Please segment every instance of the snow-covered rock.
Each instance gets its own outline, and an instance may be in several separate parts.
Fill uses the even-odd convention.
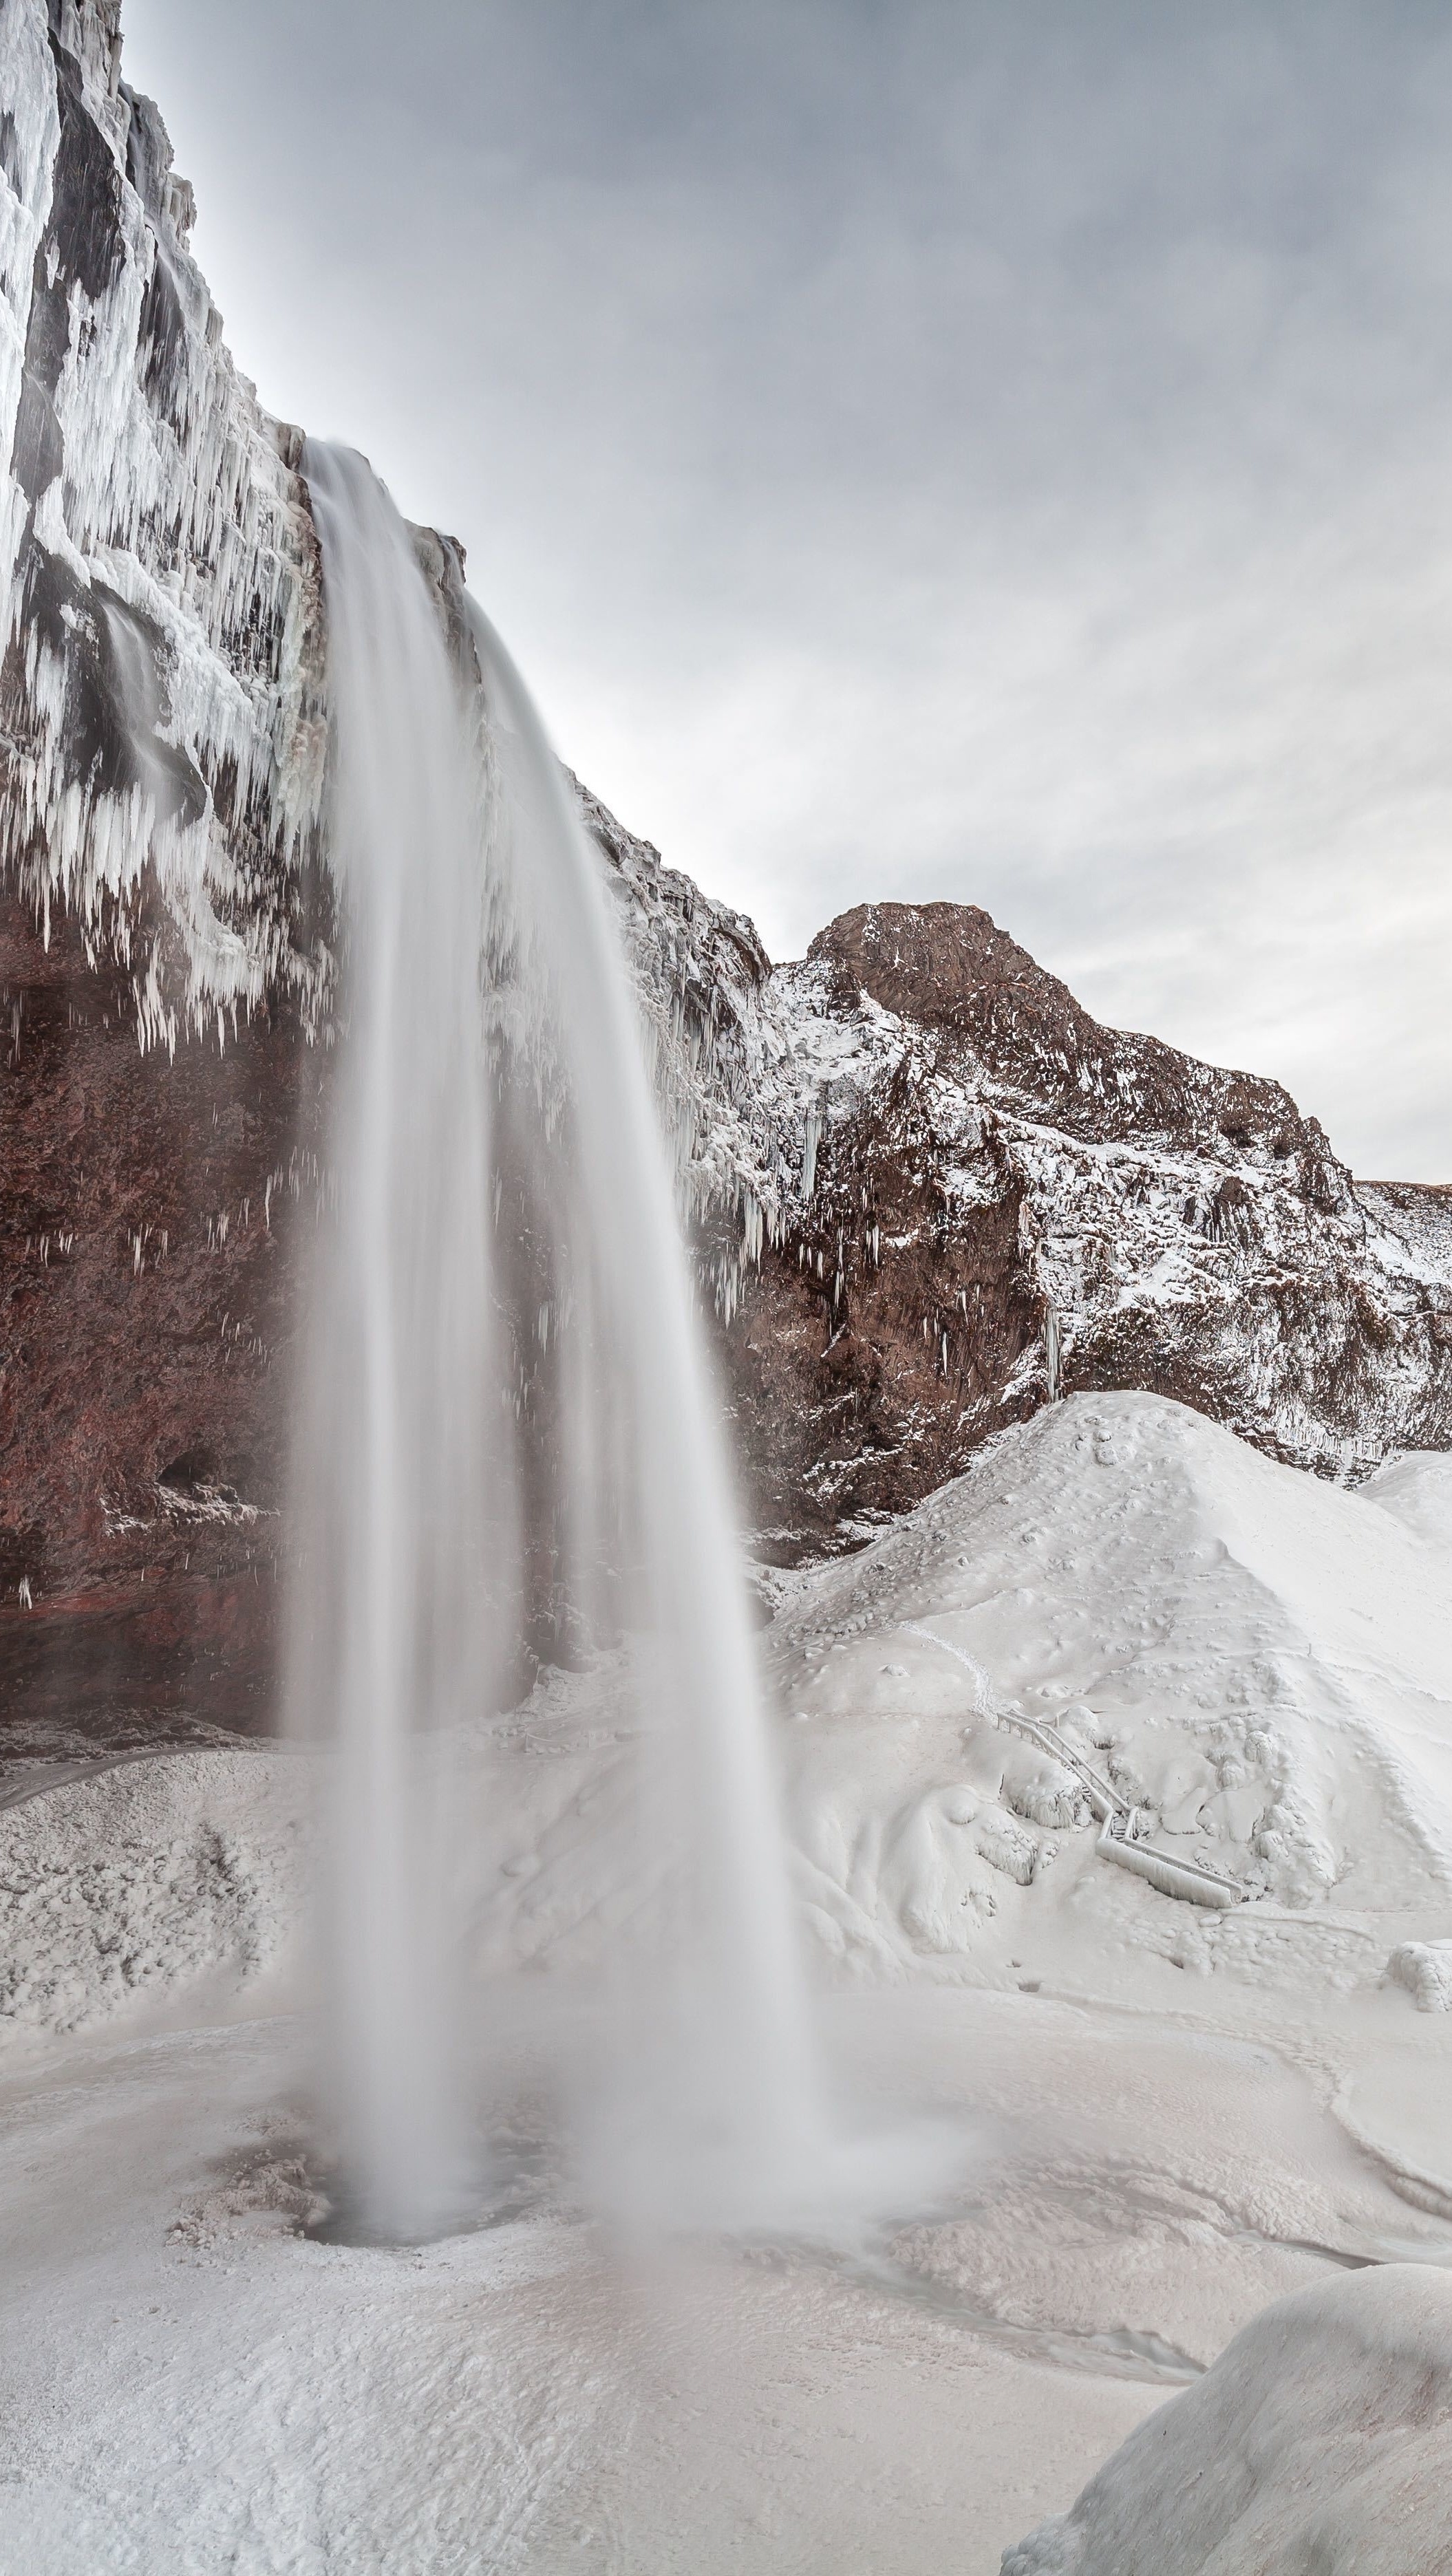
[[[1409,1990],[1419,2011],[1444,2013],[1452,2011],[1452,1941],[1402,1943],[1392,1949],[1387,1968],[1388,1978]]]
[[[1138,2427],[1083,2491],[1073,2507],[1003,2554],[1003,2576],[1250,2576],[1439,2576],[1452,2562],[1452,2492],[1444,2472],[1452,2421],[1452,2278],[1426,2265],[1393,2264],[1353,2274],[1271,2305],[1240,2333],[1200,2381]]]
[[[1452,1444],[1452,1191],[1359,1184],[1278,1084],[1199,1063],[1152,1039],[1099,1027],[1060,984],[974,907],[885,905],[849,913],[819,935],[805,963],[728,986],[729,1040],[697,1050],[699,1161],[735,1170],[735,1196],[717,1186],[716,1275],[733,1388],[765,1524],[820,1541],[845,1522],[901,1509],[955,1470],[991,1431],[1074,1388],[1141,1386],[1194,1405],[1276,1456],[1342,1479],[1362,1477],[1394,1451]]]
[[[184,1755],[128,1761],[52,1784],[0,1806],[0,2031],[6,2040],[68,2036],[142,2007],[149,2011],[210,1984],[225,2003],[287,1957],[303,1915],[303,1850],[309,1831],[306,1764],[281,1754],[196,1751]]]

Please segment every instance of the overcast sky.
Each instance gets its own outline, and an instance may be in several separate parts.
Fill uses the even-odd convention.
[[[406,511],[464,539],[473,587],[514,647],[562,752],[631,827],[757,921],[774,956],[795,955],[833,913],[872,897],[980,902],[1103,1018],[1283,1079],[1360,1173],[1452,1180],[1452,18],[1444,0],[1195,0],[349,0],[124,0],[125,74],[158,98],[201,206],[196,241],[237,357],[273,410],[366,450]]]

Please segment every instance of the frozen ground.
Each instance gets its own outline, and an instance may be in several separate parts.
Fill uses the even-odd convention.
[[[0,1817],[0,2301],[0,2576],[87,2570],[506,2569],[995,2576],[1002,2551],[1067,2507],[1115,2446],[1170,2395],[1192,2394],[1030,2544],[1024,2569],[1130,2576],[1122,2515],[1158,2534],[1145,2574],[1302,2562],[1274,2552],[1350,2409],[1368,2430],[1359,2510],[1426,2482],[1408,2374],[1452,2371],[1452,2024],[1438,1976],[1387,1975],[1390,1958],[1452,1940],[1452,1460],[1406,1459],[1352,1494],[1274,1466],[1179,1408],[1132,1396],[1073,1399],[1006,1438],[962,1481],[843,1565],[784,1583],[766,1643],[776,1676],[798,1865],[838,2089],[860,2125],[936,2120],[952,2172],[937,2201],[820,2245],[649,2247],[587,2211],[567,2144],[592,1971],[619,1922],[648,1918],[652,1858],[629,1829],[633,1759],[620,1667],[554,1677],[469,1749],[474,1883],[461,1891],[491,2023],[482,2117],[498,2145],[489,2225],[407,2254],[316,2241],[302,2230],[318,2209],[300,1911],[311,1766],[284,1752],[185,1752],[56,1781],[19,1775]],[[983,1710],[1048,1717],[1147,1818],[1156,1848],[1196,1854],[1259,1893],[1220,1913],[1176,1902],[1101,1857],[1073,1772]],[[1159,2461],[1176,2485],[1228,2444],[1253,2461],[1248,2522],[1153,2521]],[[1202,2371],[1272,2299],[1335,2294],[1311,2326],[1265,2325],[1210,2379]],[[1412,2513],[1399,2572],[1445,2565],[1444,2542]],[[1298,2413],[1307,2339],[1326,2356]]]
[[[837,1998],[834,2027],[861,2099],[928,2100],[961,2131],[966,2165],[948,2207],[847,2250],[634,2247],[581,2213],[546,2141],[540,2048],[520,2048],[496,2123],[516,2138],[515,2186],[480,2232],[406,2254],[307,2239],[306,2076],[296,2026],[268,2021],[75,2051],[9,2084],[0,2148],[5,2330],[0,2346],[0,2567],[34,2576],[92,2576],[92,2571],[588,2569],[618,2576],[712,2576],[724,2569],[994,2576],[1002,2548],[1068,2502],[1101,2460],[1271,2299],[1299,2287],[1383,2279],[1345,2266],[1452,2255],[1452,2228],[1404,2200],[1333,2115],[1324,2070],[1243,2038],[1022,1996],[958,1990]],[[1146,2569],[1199,2568],[1171,2542]],[[1113,2555],[1083,2561],[1093,2576],[1128,2576]],[[1443,2561],[1398,2559],[1399,2576]]]

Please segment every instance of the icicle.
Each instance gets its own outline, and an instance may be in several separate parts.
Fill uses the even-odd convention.
[[[804,1125],[800,1186],[803,1205],[809,1205],[814,1193],[818,1147],[823,1128],[822,1108],[820,1101],[814,1101],[807,1109]]]

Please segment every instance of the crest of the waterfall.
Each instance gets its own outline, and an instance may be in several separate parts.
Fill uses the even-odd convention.
[[[325,1936],[336,2107],[360,2221],[379,2235],[410,2237],[450,2223],[471,2185],[454,2054],[473,2014],[446,1893],[468,1884],[448,1766],[519,1660],[521,1621],[542,1541],[577,1631],[599,1618],[624,1640],[639,1707],[639,1877],[650,1938],[622,1944],[610,1981],[612,2100],[599,2114],[652,2196],[693,2219],[795,2218],[806,2204],[822,2145],[768,1733],[721,1432],[625,969],[594,850],[523,684],[485,617],[458,593],[447,608],[392,504],[361,458],[310,446],[304,462],[323,551],[332,718],[330,844],[345,931],[332,1161],[337,1209],[319,1244],[300,1409],[298,1484],[306,1540],[292,1623],[290,1690],[296,1725],[327,1742],[336,1781]],[[513,1210],[548,1273],[549,1297],[530,1318],[555,1373],[548,1427],[523,1402]]]

